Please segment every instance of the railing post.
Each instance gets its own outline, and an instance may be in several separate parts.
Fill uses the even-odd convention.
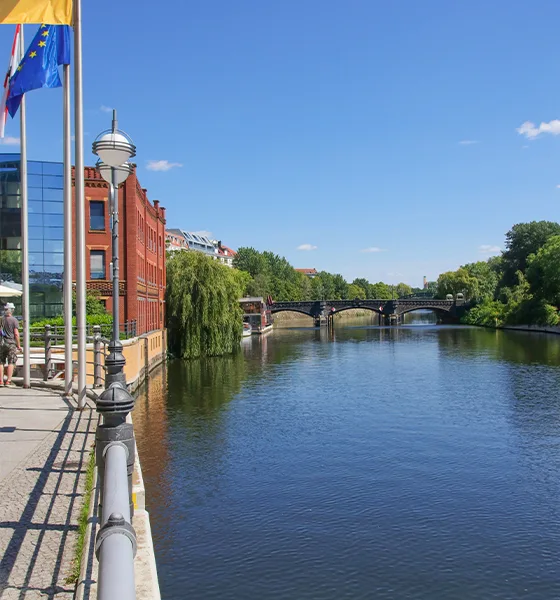
[[[51,330],[51,325],[46,324],[45,327],[44,341],[45,343],[45,357],[44,374],[43,378],[47,382],[49,374],[51,370],[52,357],[52,353]]]
[[[94,387],[98,388],[103,386],[101,358],[101,328],[98,324],[93,327],[94,336],[93,334],[94,362]]]

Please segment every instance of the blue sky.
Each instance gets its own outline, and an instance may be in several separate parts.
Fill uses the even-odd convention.
[[[560,112],[560,38],[558,34],[560,3],[554,0],[465,1],[291,0],[276,2],[210,0],[196,3],[171,0],[161,3],[99,0],[84,4],[84,77],[86,162],[93,163],[89,145],[97,133],[110,125],[109,107],[119,109],[119,123],[136,141],[140,183],[167,208],[168,226],[208,231],[231,247],[248,245],[285,255],[295,267],[315,267],[356,277],[420,285],[423,274],[432,280],[441,272],[488,256],[503,244],[505,232],[516,222],[545,219],[558,220],[560,210]],[[61,95],[58,89],[29,93],[29,158],[58,160],[61,155]],[[13,27],[0,27],[0,55],[7,62]],[[17,122],[8,124],[7,135],[18,137]],[[25,33],[29,42],[35,27],[28,26]]]

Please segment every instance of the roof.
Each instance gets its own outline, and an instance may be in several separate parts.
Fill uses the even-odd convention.
[[[316,269],[314,268],[296,268],[295,271],[300,272],[307,275],[312,275],[310,274],[316,275],[317,273]]]
[[[218,247],[218,254],[230,257],[234,257],[236,256],[236,252],[228,247],[223,245],[222,245]]]
[[[263,297],[245,297],[238,300],[241,302],[264,302],[264,301]]]

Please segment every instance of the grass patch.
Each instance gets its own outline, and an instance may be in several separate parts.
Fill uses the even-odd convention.
[[[87,465],[86,475],[84,497],[82,506],[78,520],[78,537],[76,543],[73,561],[70,574],[65,581],[66,584],[77,584],[80,575],[81,565],[85,541],[91,502],[92,492],[94,485],[95,457],[95,448],[92,448]]]

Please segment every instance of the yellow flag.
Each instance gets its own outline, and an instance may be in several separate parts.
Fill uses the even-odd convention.
[[[0,0],[0,24],[52,24],[56,25],[61,24],[72,25],[72,0]]]

